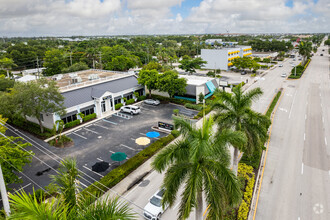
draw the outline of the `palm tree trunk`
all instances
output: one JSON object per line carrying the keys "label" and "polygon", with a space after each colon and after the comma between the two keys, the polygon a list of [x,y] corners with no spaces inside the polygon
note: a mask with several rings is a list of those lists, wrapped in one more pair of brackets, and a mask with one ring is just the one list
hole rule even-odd
{"label": "palm tree trunk", "polygon": [[234,148],[233,163],[233,170],[236,176],[237,176],[238,164],[239,160],[238,156],[240,155],[238,155],[239,151],[238,148]]}
{"label": "palm tree trunk", "polygon": [[202,191],[200,190],[198,190],[197,195],[197,205],[195,215],[195,220],[202,220],[203,218],[203,200]]}

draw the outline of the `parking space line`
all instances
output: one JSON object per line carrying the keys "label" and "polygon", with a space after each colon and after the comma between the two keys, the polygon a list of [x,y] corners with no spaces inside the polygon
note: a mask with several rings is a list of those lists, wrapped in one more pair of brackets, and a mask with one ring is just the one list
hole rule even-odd
{"label": "parking space line", "polygon": [[85,166],[83,166],[84,168],[102,177],[104,177],[104,176],[96,172]]}
{"label": "parking space line", "polygon": [[93,125],[104,128],[105,129],[109,130],[110,129],[104,126],[99,125],[95,123]]}
{"label": "parking space line", "polygon": [[76,132],[81,130],[81,128],[80,128],[76,130],[74,131]]}
{"label": "parking space line", "polygon": [[16,194],[19,190],[20,191],[27,187],[31,185],[31,183],[28,184],[22,187],[17,190],[15,190]]}
{"label": "parking space line", "polygon": [[84,128],[86,130],[96,134],[100,134],[99,133],[90,129]]}
{"label": "parking space line", "polygon": [[87,125],[84,127],[89,127],[93,125],[91,124]]}
{"label": "parking space line", "polygon": [[130,139],[134,141],[137,139],[131,138]]}
{"label": "parking space line", "polygon": [[136,150],[126,145],[122,144],[119,145],[132,150],[134,151]]}
{"label": "parking space line", "polygon": [[118,124],[116,123],[105,119],[101,119],[104,121],[108,123],[110,123],[116,125]]}
{"label": "parking space line", "polygon": [[114,153],[116,152],[109,150],[109,152]]}
{"label": "parking space line", "polygon": [[140,133],[141,135],[146,136],[146,134],[142,133]]}
{"label": "parking space line", "polygon": [[96,160],[103,161],[103,160],[99,158],[95,158],[98,159]]}
{"label": "parking space line", "polygon": [[74,134],[84,139],[88,139],[87,138],[81,135],[77,134],[74,132],[70,133],[73,134]]}

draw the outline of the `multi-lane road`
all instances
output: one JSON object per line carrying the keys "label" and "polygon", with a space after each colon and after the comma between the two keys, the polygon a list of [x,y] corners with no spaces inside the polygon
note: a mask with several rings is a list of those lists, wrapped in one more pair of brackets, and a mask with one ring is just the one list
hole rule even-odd
{"label": "multi-lane road", "polygon": [[[283,67],[277,67],[272,70],[267,71],[267,73],[262,75],[255,78],[251,78],[250,80],[257,80],[254,84],[250,85],[247,90],[250,90],[257,87],[261,87],[264,93],[260,99],[253,104],[253,108],[257,111],[264,112],[278,90],[280,88],[285,85],[285,78],[280,77],[282,73],[289,73],[292,68],[290,63],[292,59],[283,62]],[[163,175],[153,171],[145,178],[143,182],[138,185],[134,187],[123,195],[126,199],[132,202],[131,206],[136,212],[140,214],[139,218],[142,219],[143,208],[148,202],[148,200],[161,186],[163,178]],[[167,220],[177,219],[177,214],[179,207],[179,199],[175,203],[173,207],[167,209],[161,218]],[[192,213],[188,219],[194,219],[194,214]],[[298,65],[299,61],[296,61],[294,63]],[[204,209],[206,209],[206,205],[204,205]],[[180,198],[179,194],[178,198]]]}
{"label": "multi-lane road", "polygon": [[[273,220],[283,220],[290,219],[307,220],[330,219],[330,129],[329,125],[330,119],[330,86],[329,63],[328,48],[322,45],[318,50],[317,56],[312,57],[312,61],[309,66],[304,75],[300,80],[288,80],[283,84],[284,92],[274,119],[273,127],[267,157],[260,195],[256,213],[255,219],[260,220],[268,219]],[[319,56],[322,52],[325,56]]]}

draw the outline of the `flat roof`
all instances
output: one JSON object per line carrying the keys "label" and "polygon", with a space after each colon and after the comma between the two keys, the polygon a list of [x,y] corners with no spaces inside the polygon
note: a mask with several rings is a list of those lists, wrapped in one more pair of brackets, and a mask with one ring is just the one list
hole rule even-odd
{"label": "flat roof", "polygon": [[207,77],[198,76],[190,75],[179,75],[180,78],[184,78],[187,79],[187,84],[190,85],[194,85],[196,86],[204,84],[209,81],[213,80],[213,78]]}

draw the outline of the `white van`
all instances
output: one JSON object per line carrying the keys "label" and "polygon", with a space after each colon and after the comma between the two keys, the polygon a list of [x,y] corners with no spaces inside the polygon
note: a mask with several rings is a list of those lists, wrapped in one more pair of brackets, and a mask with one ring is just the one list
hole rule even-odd
{"label": "white van", "polygon": [[141,111],[139,107],[138,106],[130,105],[126,105],[128,106],[123,106],[120,108],[120,112],[123,112],[128,113],[132,115],[135,114],[139,114]]}

